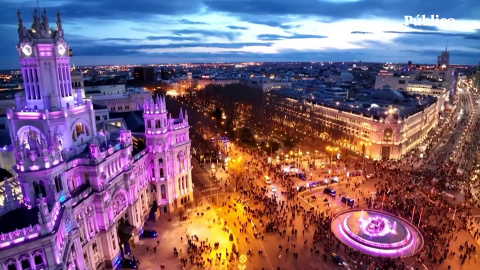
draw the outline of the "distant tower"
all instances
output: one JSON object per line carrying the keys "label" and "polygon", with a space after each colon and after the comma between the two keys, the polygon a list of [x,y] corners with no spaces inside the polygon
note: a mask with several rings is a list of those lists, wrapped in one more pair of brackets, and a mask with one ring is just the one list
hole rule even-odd
{"label": "distant tower", "polygon": [[191,172],[191,161],[188,117],[186,112],[180,111],[178,118],[172,119],[165,106],[165,98],[157,96],[154,101],[147,101],[144,105],[144,118],[145,124],[146,142],[149,152],[149,168],[153,186],[156,191],[156,200],[161,213],[166,213],[184,205],[193,200],[192,192],[193,190]]}
{"label": "distant tower", "polygon": [[449,53],[447,49],[448,49],[448,42],[445,49],[446,50],[442,52],[440,56],[437,57],[437,68],[443,69],[447,69],[449,65]]}

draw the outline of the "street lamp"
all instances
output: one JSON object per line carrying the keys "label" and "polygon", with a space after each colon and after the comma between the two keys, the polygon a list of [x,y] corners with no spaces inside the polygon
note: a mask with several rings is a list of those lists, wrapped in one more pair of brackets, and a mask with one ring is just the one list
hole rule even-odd
{"label": "street lamp", "polygon": [[333,154],[337,152],[339,149],[340,148],[336,147],[327,146],[326,149],[327,151],[331,152],[330,167],[331,174],[333,174]]}

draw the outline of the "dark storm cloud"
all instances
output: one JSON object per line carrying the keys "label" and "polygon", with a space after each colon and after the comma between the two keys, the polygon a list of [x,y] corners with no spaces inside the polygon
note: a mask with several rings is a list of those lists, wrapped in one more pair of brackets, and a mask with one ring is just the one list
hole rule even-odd
{"label": "dark storm cloud", "polygon": [[157,40],[161,40],[178,41],[200,41],[200,38],[196,37],[192,37],[174,36],[147,36],[146,39],[152,41]]}
{"label": "dark storm cloud", "polygon": [[351,34],[373,34],[373,32],[369,32],[359,31],[352,31]]}
{"label": "dark storm cloud", "polygon": [[233,40],[240,35],[239,34],[239,33],[234,32],[218,31],[213,30],[193,29],[181,29],[179,30],[172,30],[171,32],[172,34],[180,36],[185,35],[199,35],[207,37],[214,37],[225,38],[229,40]]}
{"label": "dark storm cloud", "polygon": [[[61,1],[48,0],[39,2],[43,6],[49,7],[46,14],[51,18],[51,22],[57,11],[60,11],[63,21],[70,21],[76,19],[82,20],[87,19],[110,20],[135,21],[133,22],[155,20],[155,15],[178,15],[193,14],[199,12],[202,7],[202,2],[197,0],[165,1],[137,0],[133,1],[129,0],[103,0]],[[0,15],[0,24],[17,24],[16,13],[17,9],[21,9],[22,13],[22,17],[27,25],[31,23],[33,10],[37,6],[33,0],[31,3],[16,3],[0,1]]]}
{"label": "dark storm cloud", "polygon": [[230,25],[231,26],[227,26],[227,28],[234,30],[247,30],[250,28],[245,27]]}
{"label": "dark storm cloud", "polygon": [[434,31],[438,31],[438,27],[434,26],[426,25],[415,25],[409,24],[407,27],[414,29],[421,30]]}
{"label": "dark storm cloud", "polygon": [[326,38],[326,36],[317,35],[299,34],[294,34],[290,36],[281,35],[273,34],[261,34],[256,36],[259,40],[270,41],[289,39],[313,39]]}
{"label": "dark storm cloud", "polygon": [[208,23],[202,22],[192,21],[185,19],[183,19],[178,22],[182,24],[198,25],[208,25]]}
{"label": "dark storm cloud", "polygon": [[228,12],[234,14],[244,14],[245,16],[258,15],[304,15],[319,16],[340,19],[358,18],[368,16],[385,17],[404,21],[404,16],[416,16],[417,14],[429,16],[433,14],[438,15],[442,18],[453,18],[457,19],[464,18],[478,19],[480,15],[480,5],[478,1],[472,0],[463,0],[452,2],[449,0],[428,1],[424,0],[410,0],[407,5],[404,0],[376,0],[342,1],[341,2],[329,1],[296,0],[294,1],[262,0],[203,0],[204,4],[212,11]]}

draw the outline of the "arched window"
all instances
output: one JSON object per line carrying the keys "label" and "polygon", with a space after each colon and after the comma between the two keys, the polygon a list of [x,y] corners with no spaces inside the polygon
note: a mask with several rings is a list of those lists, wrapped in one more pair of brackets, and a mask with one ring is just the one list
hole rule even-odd
{"label": "arched window", "polygon": [[43,181],[41,179],[40,183],[39,188],[40,186],[40,192],[41,192],[43,197],[45,198],[46,196],[46,191],[45,186]]}
{"label": "arched window", "polygon": [[7,268],[7,270],[17,270],[17,268],[14,262],[13,262],[9,264]]}
{"label": "arched window", "polygon": [[387,128],[384,130],[384,134],[383,141],[387,142],[391,142],[392,140],[393,134],[393,130],[391,128]]}
{"label": "arched window", "polygon": [[68,182],[69,190],[70,192],[74,191],[77,188],[76,183],[74,178],[73,176],[69,178]]}
{"label": "arched window", "polygon": [[161,186],[161,195],[162,199],[166,199],[166,193],[165,186],[163,183]]}
{"label": "arched window", "polygon": [[55,187],[57,193],[61,192],[60,191],[60,189],[58,181],[58,177],[54,177]]}
{"label": "arched window", "polygon": [[163,160],[161,157],[159,160],[159,165],[160,169],[159,170],[160,178],[163,178],[164,176],[163,164]]}
{"label": "arched window", "polygon": [[44,262],[43,257],[39,254],[35,256],[34,257],[34,262],[36,266],[40,266],[44,264]]}
{"label": "arched window", "polygon": [[37,182],[33,182],[34,192],[36,197],[38,197],[38,196],[40,192],[39,186],[38,186]]}
{"label": "arched window", "polygon": [[28,258],[26,258],[21,261],[21,265],[23,270],[26,270],[31,268],[30,262],[29,262]]}

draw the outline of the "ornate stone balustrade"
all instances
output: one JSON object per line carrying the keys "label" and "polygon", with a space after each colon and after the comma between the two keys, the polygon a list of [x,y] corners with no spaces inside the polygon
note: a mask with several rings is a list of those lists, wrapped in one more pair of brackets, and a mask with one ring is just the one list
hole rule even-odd
{"label": "ornate stone balustrade", "polygon": [[27,239],[31,239],[36,237],[40,235],[40,225],[36,225],[27,227],[22,229],[18,229],[12,232],[11,232],[0,234],[0,249],[9,246],[13,244],[22,242],[26,240]]}

